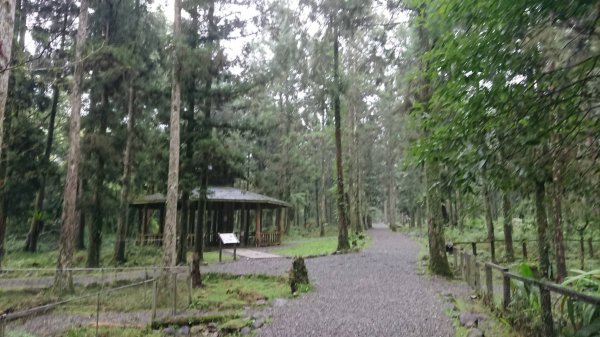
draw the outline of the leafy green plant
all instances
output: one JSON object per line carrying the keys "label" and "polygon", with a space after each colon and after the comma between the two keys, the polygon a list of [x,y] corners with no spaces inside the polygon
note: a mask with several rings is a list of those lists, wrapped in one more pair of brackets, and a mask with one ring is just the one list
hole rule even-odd
{"label": "leafy green plant", "polygon": [[[511,283],[512,296],[507,319],[519,329],[526,333],[529,336],[540,336],[542,330],[540,297],[539,289],[521,281],[512,280]],[[534,270],[526,263],[522,263],[519,267],[518,273],[522,276],[530,278],[534,278]]]}
{"label": "leafy green plant", "polygon": [[[562,296],[557,303],[559,323],[563,326],[564,334],[568,336],[583,337],[596,337],[600,336],[600,306],[589,304],[574,300],[566,296]],[[567,277],[562,285],[571,287],[578,291],[598,296],[600,293],[600,269],[590,271],[586,272],[581,270],[571,270],[572,276]]]}

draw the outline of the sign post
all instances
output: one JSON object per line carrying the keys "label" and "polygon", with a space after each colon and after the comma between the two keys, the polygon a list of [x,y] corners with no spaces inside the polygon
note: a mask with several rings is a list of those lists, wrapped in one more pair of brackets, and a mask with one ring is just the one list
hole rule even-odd
{"label": "sign post", "polygon": [[219,250],[219,262],[223,261],[222,260],[222,251],[223,245],[232,245],[233,243],[234,247],[233,254],[234,260],[236,260],[236,252],[237,246],[240,242],[238,238],[236,237],[235,233],[218,233],[220,239]]}

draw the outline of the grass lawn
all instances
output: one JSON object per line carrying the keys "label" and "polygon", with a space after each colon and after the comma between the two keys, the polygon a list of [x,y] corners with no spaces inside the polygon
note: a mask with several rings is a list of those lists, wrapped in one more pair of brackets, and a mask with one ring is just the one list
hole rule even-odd
{"label": "grass lawn", "polygon": [[[316,237],[312,238],[296,239],[292,241],[286,241],[286,243],[289,247],[274,248],[272,253],[288,256],[299,256],[304,257],[326,255],[333,253],[337,250],[338,240],[338,236],[327,236],[323,237]],[[358,234],[360,235],[352,234],[350,235],[349,239],[352,249],[364,249],[370,244],[371,240],[369,236],[365,233]]]}
{"label": "grass lawn", "polygon": [[[23,252],[21,248],[22,241],[10,240],[7,243],[7,252],[2,261],[2,267],[8,269],[32,268],[53,269],[56,267],[58,252],[57,248],[53,245],[41,244],[38,252],[34,253]],[[127,261],[117,267],[129,267],[162,265],[162,247],[153,245],[140,245],[128,244],[126,249],[127,255]],[[104,239],[101,249],[100,267],[116,267],[113,260],[114,244],[114,237],[111,236]],[[86,267],[87,251],[81,250],[75,252],[73,260],[73,268],[82,268]],[[213,263],[218,262],[218,251],[204,251],[204,263]],[[227,254],[223,254],[223,261],[233,260],[232,255]],[[53,270],[48,272],[42,272],[35,276],[51,275],[55,275]],[[188,261],[191,261],[192,252],[188,253]],[[2,275],[5,277],[14,275]]]}
{"label": "grass lawn", "polygon": [[[290,298],[292,295],[286,278],[266,275],[251,275],[239,276],[227,274],[207,273],[203,275],[204,288],[192,289],[192,302],[189,306],[189,291],[187,279],[179,278],[177,284],[177,309],[182,310],[190,308],[211,311],[242,309],[247,306],[262,305],[267,303],[275,298]],[[74,294],[61,297],[57,296],[51,289],[37,290],[0,290],[0,312],[10,309],[16,311],[69,299],[73,299],[87,295],[92,295],[104,289],[105,293],[101,295],[100,302],[101,312],[125,312],[151,310],[152,302],[152,283],[139,286],[106,292],[110,287],[96,286],[86,287],[76,286]],[[77,299],[56,309],[61,311],[82,314],[95,313],[97,302],[96,295],[87,298]],[[172,308],[173,298],[172,288],[158,286],[157,308]],[[301,292],[309,291],[308,287]]]}
{"label": "grass lawn", "polygon": [[336,251],[337,247],[338,239],[337,237],[323,237],[321,238],[314,238],[291,241],[287,242],[290,246],[273,249],[273,253],[288,256],[301,256],[303,257],[330,254]]}

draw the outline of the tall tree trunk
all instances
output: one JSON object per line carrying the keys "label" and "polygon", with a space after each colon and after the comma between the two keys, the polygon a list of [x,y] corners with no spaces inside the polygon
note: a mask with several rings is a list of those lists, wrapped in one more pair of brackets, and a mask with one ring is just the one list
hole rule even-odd
{"label": "tall tree trunk", "polygon": [[[31,221],[29,230],[24,247],[24,251],[33,252],[37,250],[38,239],[43,229],[44,224],[43,209],[47,176],[54,137],[55,122],[60,96],[60,90],[58,82],[61,78],[56,75],[55,81],[52,87],[53,95],[49,119],[45,151],[40,172],[39,171],[40,185],[35,197],[33,215]],[[59,50],[63,52],[65,41],[66,31],[68,20],[68,13],[67,6],[63,6],[64,9],[61,33],[61,38]]]}
{"label": "tall tree trunk", "polygon": [[337,188],[337,192],[338,227],[339,229],[337,250],[345,250],[349,249],[348,232],[348,228],[346,210],[343,173],[342,153],[340,97],[341,85],[339,73],[339,40],[338,23],[332,18],[332,22],[334,26],[334,95],[333,99],[334,103],[334,116],[335,132],[336,154]]}
{"label": "tall tree trunk", "polygon": [[34,209],[29,231],[25,242],[24,251],[32,252],[36,252],[39,235],[43,229],[44,222],[43,209],[45,194],[45,190],[47,174],[54,135],[55,118],[57,111],[58,103],[60,96],[60,91],[56,82],[53,86],[53,95],[48,128],[48,132],[46,142],[46,146],[42,166],[42,170],[40,170],[40,186],[36,194],[34,205]]}
{"label": "tall tree trunk", "polygon": [[[0,269],[1,267],[1,262],[5,253],[4,245],[6,233],[7,222],[8,200],[7,196],[9,192],[6,185],[10,178],[10,158],[8,149],[11,147],[14,137],[14,131],[9,133],[7,139],[3,144],[6,148],[2,153],[2,157],[0,157]],[[3,122],[6,130],[11,130],[12,115],[8,114]]]}
{"label": "tall tree trunk", "polygon": [[76,239],[75,248],[78,250],[85,250],[85,234],[86,212],[86,208],[83,202],[83,195],[84,195],[83,191],[85,190],[86,180],[80,179],[78,183],[78,190],[77,194],[78,206],[76,214],[76,218],[78,219]]}
{"label": "tall tree trunk", "polygon": [[561,185],[562,185],[560,164],[556,160],[553,166],[553,174],[552,197],[553,224],[554,226],[554,240],[556,263],[556,282],[561,283],[567,275],[567,271],[565,257],[565,247],[563,235],[562,215],[561,194]]}
{"label": "tall tree trunk", "polygon": [[514,261],[514,253],[512,231],[513,231],[512,220],[512,209],[510,199],[508,192],[504,192],[502,201],[503,217],[503,225],[505,248],[505,257],[507,262],[511,262]]}
{"label": "tall tree trunk", "polygon": [[[87,266],[89,268],[100,267],[100,253],[102,241],[102,231],[105,214],[104,213],[104,205],[103,200],[104,196],[105,162],[104,154],[101,150],[97,150],[96,155],[97,163],[93,202],[93,208],[91,212],[91,221],[89,231]],[[103,142],[107,142],[106,135],[108,115],[109,111],[107,90],[104,87],[101,98],[102,109],[100,112],[100,124],[98,136]],[[105,38],[108,40],[108,33]]]}
{"label": "tall tree trunk", "polygon": [[[327,220],[326,207],[326,184],[327,160],[325,152],[325,144],[326,140],[323,134],[320,138],[321,146],[321,155],[320,162],[321,160],[320,175],[320,199],[318,207],[319,207],[321,216],[322,218],[320,224],[320,235],[321,237],[325,236],[325,223],[329,221]],[[327,113],[326,109],[322,109],[321,128],[321,132],[325,132],[325,121],[327,117]]]}
{"label": "tall tree trunk", "polygon": [[487,240],[490,245],[491,258],[492,262],[496,262],[495,245],[495,237],[493,219],[493,212],[492,207],[491,192],[487,183],[484,183],[484,193],[485,213],[485,217],[487,232]]}
{"label": "tall tree trunk", "polygon": [[549,258],[549,247],[547,235],[547,229],[548,225],[547,216],[545,205],[545,182],[537,182],[536,185],[535,200],[536,214],[536,218],[538,237],[539,265],[542,278],[548,278],[549,276],[550,263]]}
{"label": "tall tree trunk", "polygon": [[180,124],[180,67],[179,52],[181,33],[181,0],[174,0],[173,38],[175,47],[173,53],[172,78],[170,129],[169,165],[166,207],[166,215],[163,245],[163,264],[166,268],[175,266],[176,260],[177,218],[178,191],[179,177]]}
{"label": "tall tree trunk", "polygon": [[[2,158],[4,134],[5,107],[8,94],[8,85],[10,73],[9,67],[11,61],[15,12],[15,0],[0,0],[0,158]],[[3,241],[0,244],[2,245]]]}
{"label": "tall tree trunk", "polygon": [[176,263],[179,265],[185,264],[187,261],[187,231],[189,219],[189,199],[190,193],[184,188],[182,192],[181,203],[181,218],[178,222],[179,234],[180,239],[178,248],[177,253],[177,259]]}
{"label": "tall tree trunk", "polygon": [[114,259],[117,265],[126,261],[126,257],[125,253],[128,223],[129,203],[129,195],[131,182],[132,162],[133,157],[132,153],[135,130],[135,110],[134,106],[135,98],[135,91],[133,87],[133,81],[129,83],[128,97],[126,141],[123,158],[123,174],[121,180],[121,187],[119,213],[117,225],[117,237],[115,243]]}
{"label": "tall tree trunk", "polygon": [[443,226],[442,201],[439,184],[435,184],[439,179],[439,169],[437,163],[427,163],[425,166],[425,177],[427,192],[427,219],[428,231],[429,253],[430,257],[429,262],[429,268],[431,272],[437,275],[450,276],[451,272],[447,259],[445,248],[445,242],[443,234]]}
{"label": "tall tree trunk", "polygon": [[81,0],[79,18],[75,55],[75,65],[71,95],[71,113],[69,133],[69,146],[67,164],[67,171],[65,183],[63,207],[61,219],[61,227],[59,243],[59,252],[54,287],[57,291],[64,292],[73,290],[72,273],[70,269],[72,265],[73,249],[73,244],[75,240],[77,221],[76,217],[77,201],[77,187],[79,170],[80,152],[80,136],[81,118],[80,114],[81,106],[81,85],[83,74],[83,51],[86,40],[88,15],[88,0]]}

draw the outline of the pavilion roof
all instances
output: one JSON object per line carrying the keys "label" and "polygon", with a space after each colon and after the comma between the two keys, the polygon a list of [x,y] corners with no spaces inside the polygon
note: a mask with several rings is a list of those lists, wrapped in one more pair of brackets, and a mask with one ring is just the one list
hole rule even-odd
{"label": "pavilion roof", "polygon": [[[209,187],[207,193],[207,198],[209,202],[236,203],[245,203],[260,204],[284,207],[292,207],[289,203],[261,194],[254,192],[232,187]],[[156,204],[161,204],[166,202],[166,197],[160,193],[154,193],[156,194],[146,195],[134,200],[131,204],[133,205]],[[198,200],[199,198],[200,188],[192,189],[190,200]]]}

